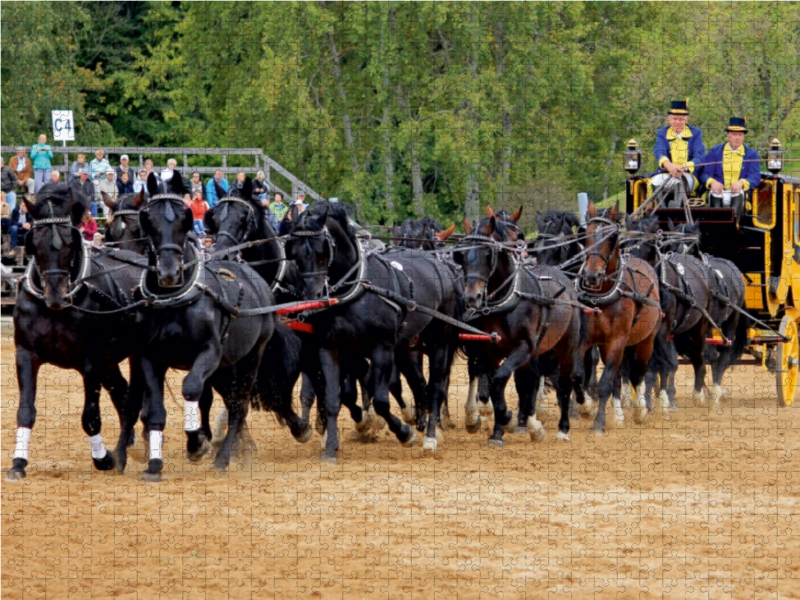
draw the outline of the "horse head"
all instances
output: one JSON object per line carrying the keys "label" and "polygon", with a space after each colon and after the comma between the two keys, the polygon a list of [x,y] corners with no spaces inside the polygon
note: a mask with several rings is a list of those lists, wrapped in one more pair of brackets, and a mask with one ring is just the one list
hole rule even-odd
{"label": "horse head", "polygon": [[222,191],[217,206],[205,213],[204,224],[207,231],[216,237],[216,250],[223,250],[240,244],[245,241],[257,239],[257,235],[261,230],[261,224],[266,223],[263,206],[258,202],[252,200],[252,182],[248,176],[245,181],[241,190],[233,186],[228,194],[214,181],[218,194]]}
{"label": "horse head", "polygon": [[142,232],[150,239],[150,265],[155,266],[159,286],[166,288],[182,285],[184,268],[183,260],[189,235],[193,230],[193,212],[183,204],[183,197],[186,192],[179,172],[176,169],[175,174],[169,181],[159,183],[155,175],[151,173],[146,183],[151,200],[139,211],[139,221]]}
{"label": "horse head", "polygon": [[146,253],[147,247],[139,223],[139,212],[144,203],[144,189],[137,194],[130,193],[121,195],[116,202],[105,192],[101,192],[103,202],[110,210],[110,217],[106,226],[105,237],[107,241],[116,243],[118,248],[142,254]]}
{"label": "horse head", "polygon": [[619,226],[617,222],[619,215],[619,209],[618,204],[610,209],[606,209],[602,214],[598,214],[593,202],[590,202],[587,213],[586,244],[586,259],[582,276],[590,288],[599,289],[602,285],[608,274],[615,273],[619,265]]}
{"label": "horse head", "polygon": [[465,218],[464,223],[467,235],[461,241],[462,251],[457,245],[453,255],[454,261],[463,268],[465,279],[464,299],[467,308],[478,310],[487,300],[490,287],[507,278],[509,269],[508,253],[503,251],[503,244],[515,242],[517,240],[515,228],[510,223],[500,219],[493,212],[491,216],[484,217],[474,228]]}
{"label": "horse head", "polygon": [[69,305],[69,295],[72,281],[80,269],[79,262],[83,252],[83,241],[78,227],[90,203],[89,199],[79,191],[60,183],[48,183],[37,193],[35,202],[22,199],[35,222],[25,238],[26,253],[35,258],[35,265],[43,286],[45,304],[52,310],[60,310]]}
{"label": "horse head", "polygon": [[630,215],[626,219],[626,229],[630,232],[637,232],[643,234],[630,249],[631,256],[641,259],[647,262],[651,265],[655,265],[658,259],[656,245],[651,235],[656,233],[660,229],[657,216],[653,214],[650,216],[635,220]]}

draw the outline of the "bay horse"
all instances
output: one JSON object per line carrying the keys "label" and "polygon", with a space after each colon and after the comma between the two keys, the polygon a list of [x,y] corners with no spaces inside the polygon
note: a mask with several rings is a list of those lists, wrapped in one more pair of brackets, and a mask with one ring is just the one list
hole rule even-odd
{"label": "bay horse", "polygon": [[222,395],[230,416],[228,432],[215,458],[214,467],[219,470],[226,469],[248,411],[253,386],[263,351],[274,330],[274,314],[247,314],[240,311],[272,306],[275,300],[268,286],[250,267],[230,261],[207,261],[201,256],[193,230],[193,212],[183,204],[184,184],[178,171],[168,182],[160,183],[152,173],[146,184],[151,198],[139,213],[140,228],[149,241],[148,268],[140,282],[140,294],[150,305],[138,311],[140,335],[145,339],[133,358],[131,400],[126,406],[123,430],[116,450],[119,470],[124,469],[127,458],[126,446],[122,443],[138,418],[143,391],[147,401],[142,416],[149,434],[149,462],[142,478],[149,481],[161,481],[163,432],[166,422],[163,393],[167,368],[188,370],[182,386],[185,411],[184,427],[190,459],[198,459],[208,451],[209,445],[199,421],[199,403],[208,383]]}
{"label": "bay horse", "polygon": [[[714,389],[712,395],[714,403],[718,405],[723,395],[722,380],[727,369],[738,363],[747,345],[749,322],[742,314],[746,307],[744,278],[739,268],[731,261],[702,253],[700,248],[701,234],[699,223],[682,225],[676,228],[670,221],[670,229],[693,237],[694,241],[684,240],[675,245],[675,249],[682,254],[690,255],[702,263],[712,297],[709,312],[713,321],[719,325],[722,336],[732,343],[720,345],[714,349],[706,347],[707,360],[711,364]],[[705,398],[702,394],[695,398],[700,404],[704,404]]]}
{"label": "bay horse", "polygon": [[[474,227],[464,218],[466,235],[454,249],[453,259],[463,267],[465,282],[464,300],[466,308],[465,318],[478,329],[497,336],[495,343],[471,342],[463,344],[477,371],[471,375],[487,375],[489,380],[489,391],[495,415],[494,429],[488,441],[489,446],[503,447],[503,432],[517,429],[506,406],[505,389],[510,376],[520,369],[526,374],[516,380],[520,401],[520,408],[532,439],[541,439],[543,429],[536,416],[534,383],[539,378],[531,365],[536,358],[552,351],[560,368],[557,392],[561,413],[557,438],[567,440],[570,426],[568,414],[577,354],[580,345],[581,321],[571,281],[559,270],[544,266],[530,266],[523,264],[517,254],[523,240],[519,238],[515,219],[519,219],[520,209],[508,220],[491,216],[485,217]],[[473,379],[467,406],[468,421],[473,408],[475,388]]]}
{"label": "bay horse", "polygon": [[[356,236],[356,228],[349,220],[345,207],[322,201],[300,215],[293,215],[293,228],[286,250],[299,269],[305,300],[318,300],[328,296],[331,288],[343,285],[339,304],[310,315],[307,320],[313,327],[323,373],[326,434],[323,461],[335,463],[339,445],[337,420],[342,401],[340,386],[343,374],[353,371],[355,361],[370,359],[369,391],[376,414],[385,420],[390,430],[403,445],[410,446],[416,442],[415,430],[391,414],[389,403],[389,386],[395,364],[413,386],[418,381],[413,364],[409,364],[409,349],[419,342],[423,343],[429,355],[430,375],[425,391],[428,413],[424,449],[436,450],[436,424],[441,403],[446,395],[448,378],[456,345],[451,325],[433,317],[427,311],[437,311],[449,317],[456,313],[456,297],[452,282],[443,270],[427,257],[417,251],[401,249],[383,254],[365,252]],[[356,423],[362,422],[359,407],[349,407]]]}
{"label": "bay horse", "polygon": [[[579,272],[579,297],[582,302],[598,310],[586,316],[588,331],[581,345],[581,356],[593,345],[598,345],[605,368],[598,385],[599,407],[593,427],[597,434],[604,433],[606,420],[605,409],[625,358],[628,362],[630,380],[635,390],[633,418],[635,422],[643,422],[648,414],[643,383],[661,321],[661,314],[658,278],[653,268],[642,259],[624,256],[620,251],[620,230],[618,205],[599,214],[591,201],[587,212],[586,243],[586,259]],[[613,407],[617,423],[624,421],[621,403]],[[591,408],[591,401],[588,397],[580,409],[586,414]]]}
{"label": "bay horse", "polygon": [[[78,227],[90,201],[80,192],[65,185],[49,183],[40,190],[34,202],[23,200],[35,221],[24,242],[27,255],[31,256],[14,309],[14,335],[19,396],[16,448],[6,480],[13,481],[26,477],[30,436],[36,417],[37,374],[41,366],[46,363],[77,371],[82,375],[84,390],[83,429],[89,439],[93,464],[100,471],[114,468],[114,456],[106,450],[102,440],[99,400],[101,386],[107,390],[121,419],[128,392],[128,384],[119,369],[119,363],[133,352],[137,344],[138,330],[134,313],[119,311],[132,304],[133,293],[146,264],[136,265],[137,256],[129,252],[119,252],[117,258],[94,254],[84,242]],[[133,431],[120,442],[126,447],[133,442]]]}

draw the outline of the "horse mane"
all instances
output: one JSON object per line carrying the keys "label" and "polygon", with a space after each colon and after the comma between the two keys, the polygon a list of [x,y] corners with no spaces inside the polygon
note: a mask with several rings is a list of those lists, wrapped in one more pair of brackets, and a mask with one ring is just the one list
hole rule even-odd
{"label": "horse mane", "polygon": [[493,218],[494,219],[495,231],[494,233],[501,238],[501,241],[508,241],[511,233],[518,233],[518,227],[512,222],[505,221],[504,219],[486,216],[481,219],[475,229],[475,233],[482,235],[485,235],[484,231],[490,224]]}
{"label": "horse mane", "polygon": [[319,200],[302,213],[312,216],[322,214],[327,206],[328,215],[340,218],[344,218],[346,222],[354,212],[354,207],[348,203],[338,202],[330,202],[326,200]]}
{"label": "horse mane", "polygon": [[117,202],[115,206],[111,211],[112,214],[120,210],[138,210],[142,207],[134,205],[134,201],[138,195],[138,193],[127,193],[119,196]]}

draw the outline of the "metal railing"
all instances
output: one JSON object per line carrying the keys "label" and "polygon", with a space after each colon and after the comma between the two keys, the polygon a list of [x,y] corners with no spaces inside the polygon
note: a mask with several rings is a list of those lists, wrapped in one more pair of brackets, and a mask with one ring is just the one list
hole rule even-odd
{"label": "metal railing", "polygon": [[[324,200],[322,196],[273,159],[268,156],[259,148],[214,148],[152,147],[115,147],[59,146],[51,144],[54,154],[63,154],[63,165],[56,165],[53,160],[53,169],[65,174],[69,172],[70,164],[69,155],[86,154],[88,164],[98,149],[103,149],[107,159],[109,155],[128,155],[132,166],[142,168],[147,157],[153,159],[154,170],[166,167],[166,159],[163,165],[156,165],[155,156],[166,156],[176,159],[183,166],[178,168],[183,174],[188,176],[195,171],[203,175],[213,174],[218,169],[227,175],[236,173],[240,170],[256,172],[263,170],[272,190],[282,193],[285,198],[295,198],[298,192],[302,190],[314,200]],[[221,164],[217,166],[191,166],[189,158],[197,156],[221,156]],[[228,156],[251,156],[254,160],[253,167],[228,166]],[[288,193],[272,179],[276,174],[286,180],[292,193]],[[2,145],[0,151],[5,154],[15,154],[16,146]]]}

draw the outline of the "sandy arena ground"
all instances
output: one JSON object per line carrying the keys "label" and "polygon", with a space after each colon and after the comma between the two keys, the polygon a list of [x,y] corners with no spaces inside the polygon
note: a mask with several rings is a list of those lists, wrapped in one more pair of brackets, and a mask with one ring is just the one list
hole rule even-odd
{"label": "sandy arena ground", "polygon": [[[555,419],[545,418],[548,439],[536,444],[525,435],[507,435],[505,450],[487,448],[488,428],[473,436],[463,430],[464,364],[456,365],[450,406],[458,406],[458,425],[433,458],[403,447],[382,432],[368,445],[354,440],[349,416],[341,415],[344,442],[338,467],[320,465],[319,438],[300,446],[265,413],[251,414],[251,429],[259,448],[249,465],[237,462],[226,476],[210,471],[210,459],[193,466],[183,458],[182,411],[167,397],[171,417],[165,445],[165,481],[158,486],[138,480],[144,465],[132,460],[125,475],[92,471],[88,442],[81,429],[82,391],[79,375],[45,366],[39,377],[38,420],[32,436],[29,475],[22,483],[2,483],[2,594],[4,598],[426,598],[513,598],[576,597],[800,598],[800,414],[797,407],[777,410],[773,377],[755,367],[737,367],[725,383],[731,393],[718,410],[692,407],[684,367],[679,373],[680,412],[664,415],[659,409],[644,426],[634,426],[628,410],[626,425],[599,438],[589,434],[587,421],[573,420],[572,442],[555,441]],[[11,329],[2,326],[2,470],[8,470],[14,445],[17,392]],[[116,440],[117,419],[104,392],[104,437],[108,447]],[[172,390],[180,390],[181,374],[171,373]]]}

